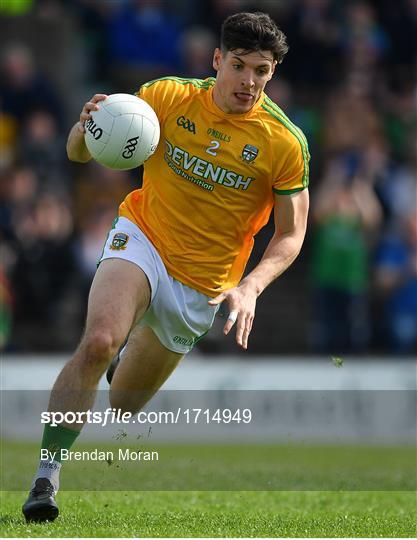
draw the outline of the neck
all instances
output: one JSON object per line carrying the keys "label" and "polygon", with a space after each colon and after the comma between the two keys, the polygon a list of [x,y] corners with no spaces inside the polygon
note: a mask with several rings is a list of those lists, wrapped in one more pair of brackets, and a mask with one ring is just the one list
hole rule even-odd
{"label": "neck", "polygon": [[213,88],[213,98],[214,102],[222,111],[226,113],[230,113],[231,112],[227,109],[225,107],[221,98],[220,92],[216,83]]}

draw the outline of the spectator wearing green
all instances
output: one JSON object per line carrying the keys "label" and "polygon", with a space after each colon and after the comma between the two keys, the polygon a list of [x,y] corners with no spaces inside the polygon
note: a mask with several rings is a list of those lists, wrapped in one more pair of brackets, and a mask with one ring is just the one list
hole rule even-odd
{"label": "spectator wearing green", "polygon": [[313,217],[315,224],[313,236],[311,277],[314,293],[311,334],[314,350],[321,353],[349,353],[358,352],[365,349],[369,339],[369,331],[367,297],[369,274],[368,269],[369,247],[369,235],[381,221],[381,210],[370,180],[359,168],[355,157],[345,155],[330,164],[326,175],[319,188],[313,208]]}

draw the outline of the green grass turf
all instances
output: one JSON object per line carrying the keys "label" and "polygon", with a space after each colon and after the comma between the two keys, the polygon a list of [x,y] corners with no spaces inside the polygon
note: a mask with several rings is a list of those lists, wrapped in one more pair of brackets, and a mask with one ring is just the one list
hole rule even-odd
{"label": "green grass turf", "polygon": [[[383,448],[292,445],[238,446],[218,446],[214,445],[188,446],[160,445],[161,461],[152,465],[121,463],[97,463],[73,462],[64,464],[62,475],[62,489],[57,498],[61,514],[54,524],[27,525],[21,514],[21,506],[27,495],[26,489],[35,469],[38,447],[35,443],[1,441],[1,515],[0,530],[2,537],[83,537],[96,536],[119,537],[193,537],[263,537],[416,537],[417,514],[415,485],[416,472],[415,449],[411,447],[399,448]],[[283,485],[288,487],[279,491],[265,491],[267,483],[275,477],[283,479]],[[75,450],[83,450],[97,446],[79,442]],[[235,485],[253,486],[241,492],[230,487]],[[205,483],[204,491],[193,490],[190,486]],[[368,490],[358,491],[345,486],[368,486]],[[175,490],[165,491],[160,485],[180,486]],[[115,448],[110,445],[97,444],[102,449]],[[210,486],[219,486],[214,490],[209,491]]]}
{"label": "green grass turf", "polygon": [[232,537],[416,537],[416,493],[380,492],[147,492],[60,492],[58,496],[61,514],[54,523],[26,525],[20,513],[20,507],[27,494],[19,492],[2,492],[2,506],[1,532],[3,537],[132,537]]}
{"label": "green grass turf", "polygon": [[[415,446],[402,447],[294,444],[282,445],[243,444],[238,445],[194,444],[169,445],[153,442],[141,444],[133,438],[126,437],[114,444],[77,442],[74,451],[90,451],[96,448],[100,451],[112,451],[113,461],[64,461],[61,478],[63,487],[69,491],[225,491],[416,491],[417,480]],[[38,462],[38,443],[3,441],[1,445],[0,473],[1,477],[0,489],[7,491],[17,491],[26,490]],[[159,460],[151,462],[119,460],[119,449],[158,451]]]}

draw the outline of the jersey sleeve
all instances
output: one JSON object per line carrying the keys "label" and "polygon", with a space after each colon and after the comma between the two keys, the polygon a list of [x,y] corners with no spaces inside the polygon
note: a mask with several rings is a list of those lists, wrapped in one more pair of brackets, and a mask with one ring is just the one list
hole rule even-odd
{"label": "jersey sleeve", "polygon": [[299,129],[288,142],[286,157],[282,166],[275,176],[273,183],[273,191],[280,195],[291,194],[300,191],[308,187],[309,183],[309,164],[310,156],[306,139]]}
{"label": "jersey sleeve", "polygon": [[181,84],[180,79],[174,78],[162,78],[143,84],[136,93],[136,96],[147,102],[154,110],[160,122],[164,121],[168,113],[180,104],[187,96],[189,92],[188,85]]}

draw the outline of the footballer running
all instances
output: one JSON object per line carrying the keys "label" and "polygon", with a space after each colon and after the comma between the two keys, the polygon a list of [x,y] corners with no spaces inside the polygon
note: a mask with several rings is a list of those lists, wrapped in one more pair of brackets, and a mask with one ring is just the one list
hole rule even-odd
{"label": "footballer running", "polygon": [[[182,359],[209,330],[221,303],[226,302],[230,312],[223,331],[227,335],[236,323],[236,344],[247,350],[258,296],[291,265],[300,251],[305,235],[308,210],[309,152],[304,134],[263,91],[288,50],[285,36],[266,13],[233,14],[223,22],[220,45],[214,52],[213,61],[216,77],[203,80],[167,77],[145,83],[136,94],[155,110],[161,127],[161,142],[144,167],[143,187],[130,193],[120,205],[119,216],[109,234],[90,290],[85,330],[76,352],[60,373],[52,389],[48,410],[58,412],[84,412],[92,408],[100,378],[108,370],[111,407],[136,413],[154,395]],[[41,459],[23,513],[28,521],[53,521],[59,513],[55,498],[59,488],[60,460],[50,463]],[[106,95],[97,94],[83,106],[79,120],[70,131],[66,151],[70,160],[83,163],[91,159],[84,137],[85,125]],[[51,450],[70,450],[83,425],[65,423],[57,426],[45,425],[41,448]],[[267,222],[273,210],[275,231],[258,265],[242,279],[256,234]]]}

